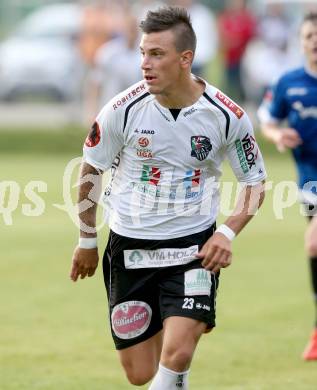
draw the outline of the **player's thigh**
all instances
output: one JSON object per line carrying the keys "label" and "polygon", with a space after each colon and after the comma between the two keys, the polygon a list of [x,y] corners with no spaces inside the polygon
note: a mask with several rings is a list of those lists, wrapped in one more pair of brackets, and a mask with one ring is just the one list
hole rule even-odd
{"label": "player's thigh", "polygon": [[161,363],[166,366],[178,370],[184,370],[188,368],[192,359],[197,344],[201,336],[206,330],[207,324],[204,322],[190,318],[177,316],[172,316],[164,319],[164,337],[161,356]]}
{"label": "player's thigh", "polygon": [[167,271],[160,283],[160,299],[161,315],[163,320],[173,316],[190,318],[206,324],[206,333],[215,326],[216,312],[216,298],[219,281],[219,274],[216,275],[203,268],[199,259],[185,266],[176,267],[172,270]]}
{"label": "player's thigh", "polygon": [[156,279],[155,270],[147,269],[128,269],[125,264],[125,250],[132,248],[134,253],[134,247],[138,242],[135,240],[127,239],[115,234],[111,234],[109,242],[105,252],[103,263],[104,277],[108,295],[110,324],[112,335],[117,350],[124,350],[151,338],[162,330],[162,323],[159,302],[159,290],[152,287],[156,285]]}

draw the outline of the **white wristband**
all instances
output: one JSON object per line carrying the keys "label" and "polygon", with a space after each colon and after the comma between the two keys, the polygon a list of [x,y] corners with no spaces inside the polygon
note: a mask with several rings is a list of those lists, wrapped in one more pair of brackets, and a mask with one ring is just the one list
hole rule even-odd
{"label": "white wristband", "polygon": [[79,240],[79,244],[78,244],[80,248],[86,249],[90,249],[97,248],[97,237],[87,238],[80,237]]}
{"label": "white wristband", "polygon": [[215,232],[220,233],[222,233],[224,235],[231,241],[235,238],[236,235],[234,231],[226,225],[224,223],[217,228]]}

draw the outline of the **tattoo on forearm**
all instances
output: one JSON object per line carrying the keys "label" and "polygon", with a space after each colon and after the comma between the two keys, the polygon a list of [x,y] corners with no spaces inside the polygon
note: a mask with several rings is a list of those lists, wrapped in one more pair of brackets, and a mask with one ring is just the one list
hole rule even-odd
{"label": "tattoo on forearm", "polygon": [[80,183],[78,199],[78,206],[79,218],[81,234],[88,237],[96,235],[96,216],[97,206],[101,190],[102,171],[96,169],[87,163],[83,163],[80,176]]}

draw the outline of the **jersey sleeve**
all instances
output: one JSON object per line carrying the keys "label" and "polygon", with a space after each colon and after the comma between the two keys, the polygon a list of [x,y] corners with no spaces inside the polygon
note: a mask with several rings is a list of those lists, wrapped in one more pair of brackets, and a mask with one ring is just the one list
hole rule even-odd
{"label": "jersey sleeve", "polygon": [[246,183],[248,185],[253,185],[257,184],[266,178],[266,173],[263,158],[255,138],[252,125],[246,113],[244,113],[243,117],[234,121],[230,127],[226,147],[226,155],[229,161],[231,167],[238,181],[242,183]]}
{"label": "jersey sleeve", "polygon": [[114,110],[109,102],[101,111],[97,117],[85,141],[83,149],[83,160],[92,166],[103,171],[109,170],[114,159],[121,150],[124,144],[123,129],[123,122],[120,114]]}
{"label": "jersey sleeve", "polygon": [[258,115],[260,122],[264,124],[272,122],[279,122],[283,120],[287,117],[288,113],[287,106],[287,102],[285,98],[285,89],[283,79],[281,79],[269,88],[266,92],[258,111]]}

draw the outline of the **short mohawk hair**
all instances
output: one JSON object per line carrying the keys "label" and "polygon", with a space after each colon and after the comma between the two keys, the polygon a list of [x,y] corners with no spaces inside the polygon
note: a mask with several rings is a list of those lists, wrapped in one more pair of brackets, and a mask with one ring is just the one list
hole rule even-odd
{"label": "short mohawk hair", "polygon": [[196,49],[196,35],[193,29],[190,16],[185,8],[168,6],[170,7],[162,7],[154,11],[148,11],[145,20],[141,21],[140,26],[142,32],[147,34],[155,32],[159,32],[169,30],[174,30],[176,34],[175,44],[177,51],[192,50],[194,53]]}

